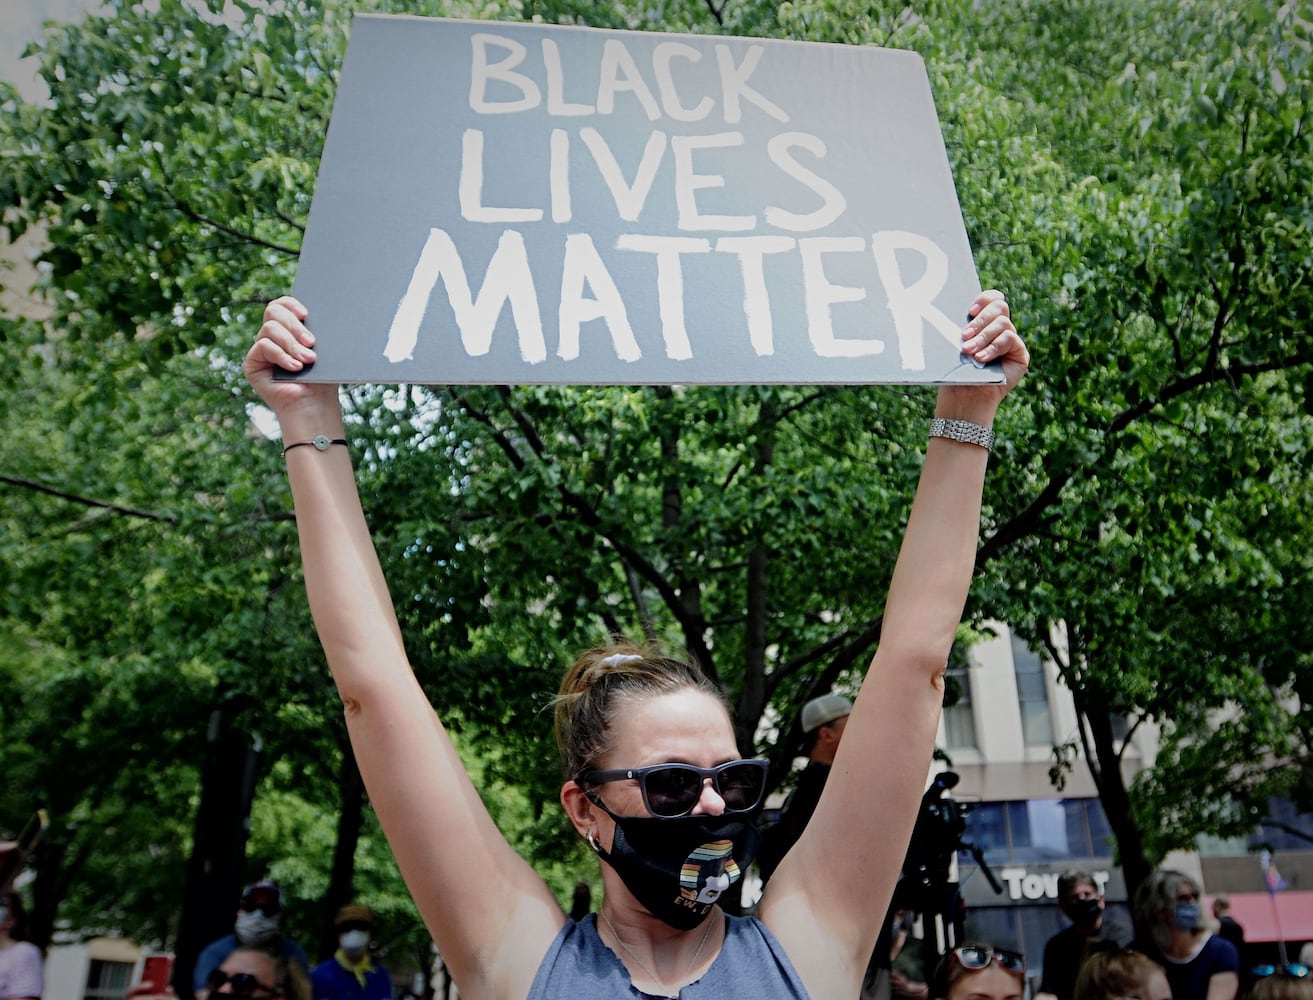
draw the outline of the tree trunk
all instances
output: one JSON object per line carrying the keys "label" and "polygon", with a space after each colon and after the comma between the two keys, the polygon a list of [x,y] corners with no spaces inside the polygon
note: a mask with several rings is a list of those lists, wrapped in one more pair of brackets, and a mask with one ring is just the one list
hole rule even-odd
{"label": "tree trunk", "polygon": [[350,742],[344,739],[339,777],[339,794],[340,800],[336,839],[329,882],[323,905],[323,919],[319,942],[319,959],[323,960],[333,955],[337,947],[337,937],[333,922],[336,913],[340,907],[352,901],[354,893],[354,872],[355,856],[362,826],[365,795],[363,782]]}
{"label": "tree trunk", "polygon": [[231,728],[230,722],[236,707],[220,696],[210,715],[201,780],[201,798],[195,821],[192,853],[189,860],[171,983],[181,1000],[192,1000],[192,972],[201,950],[212,941],[232,932],[235,908],[243,885],[250,808],[253,799],[261,746],[258,738]]}
{"label": "tree trunk", "polygon": [[1135,891],[1153,869],[1144,854],[1143,838],[1134,817],[1129,794],[1122,772],[1120,751],[1113,733],[1107,699],[1087,690],[1079,693],[1075,700],[1077,709],[1084,716],[1091,738],[1095,759],[1089,763],[1104,811],[1117,842],[1117,855],[1123,874],[1129,899],[1133,899]]}

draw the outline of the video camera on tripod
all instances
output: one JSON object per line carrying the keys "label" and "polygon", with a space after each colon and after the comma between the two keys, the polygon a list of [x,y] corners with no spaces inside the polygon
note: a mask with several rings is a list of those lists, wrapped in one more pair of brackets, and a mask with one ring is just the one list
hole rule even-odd
{"label": "video camera on tripod", "polygon": [[924,795],[894,897],[895,905],[927,915],[944,915],[954,919],[956,887],[951,881],[952,860],[957,852],[969,852],[996,893],[1002,894],[1004,889],[986,863],[981,848],[962,839],[970,806],[945,795],[960,782],[960,776],[951,770],[938,773]]}

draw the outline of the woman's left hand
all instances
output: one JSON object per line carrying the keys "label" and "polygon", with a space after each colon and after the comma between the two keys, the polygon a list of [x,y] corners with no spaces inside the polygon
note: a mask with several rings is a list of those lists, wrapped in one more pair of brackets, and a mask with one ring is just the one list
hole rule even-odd
{"label": "woman's left hand", "polygon": [[1030,357],[1027,347],[1013,324],[1008,303],[1002,291],[991,289],[980,293],[970,306],[968,314],[971,318],[963,329],[961,350],[965,355],[982,363],[1000,361],[1005,379],[1003,385],[955,385],[943,387],[943,393],[992,396],[996,405],[1019,383],[1029,367]]}

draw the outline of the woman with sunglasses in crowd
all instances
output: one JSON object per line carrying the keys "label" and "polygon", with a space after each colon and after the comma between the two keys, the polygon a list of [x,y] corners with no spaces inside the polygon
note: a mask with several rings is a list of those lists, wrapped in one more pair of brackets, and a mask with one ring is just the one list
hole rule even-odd
{"label": "woman with sunglasses in crowd", "polygon": [[1257,966],[1249,970],[1253,982],[1246,995],[1246,1000],[1313,1000],[1313,977],[1308,966],[1301,963],[1288,963],[1283,965],[1270,964]]}
{"label": "woman with sunglasses in crowd", "polygon": [[1022,953],[979,943],[970,943],[951,950],[940,960],[930,983],[929,1000],[1022,1000],[1025,990],[1026,961]]}
{"label": "woman with sunglasses in crowd", "polygon": [[882,637],[819,805],[804,835],[779,866],[753,917],[728,920],[715,902],[741,875],[756,847],[754,819],[765,790],[765,764],[742,760],[725,703],[697,668],[638,647],[613,646],[585,654],[568,672],[554,707],[566,770],[560,800],[575,829],[602,861],[603,898],[597,914],[570,922],[545,883],[500,835],[409,667],[391,602],[357,496],[336,386],[272,378],[275,366],[295,372],[314,360],[313,317],[293,298],[274,300],[246,360],[247,378],[281,423],[311,610],[345,709],[352,744],[374,806],[416,903],[465,1000],[647,995],[709,1000],[856,997],[912,831],[932,755],[943,696],[943,674],[972,576],[991,426],[1000,402],[1022,377],[1030,360],[1000,292],[984,292],[971,304],[962,334],[963,354],[980,362],[1001,361],[1002,384],[941,387],[918,488],[884,613]]}
{"label": "woman with sunglasses in crowd", "polygon": [[232,997],[242,1000],[311,1000],[310,979],[300,967],[283,956],[258,948],[239,947],[228,956],[207,979],[207,1000]]}

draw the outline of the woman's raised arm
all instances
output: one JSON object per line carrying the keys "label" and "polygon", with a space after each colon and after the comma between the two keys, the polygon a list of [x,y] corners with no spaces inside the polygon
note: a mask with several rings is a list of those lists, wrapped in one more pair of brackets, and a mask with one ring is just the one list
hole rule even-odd
{"label": "woman's raised arm", "polygon": [[[885,608],[880,643],[845,728],[822,798],[804,833],[773,875],[758,912],[784,945],[814,995],[855,995],[900,871],[927,778],[942,705],[943,674],[959,623],[973,572],[988,451],[979,444],[931,436]],[[999,402],[1019,381],[1029,365],[1028,351],[1012,324],[1001,292],[983,292],[970,307],[971,320],[963,332],[963,352],[980,361],[1001,360],[1006,380],[1002,385],[942,387],[935,416],[991,429]]]}
{"label": "woman's raised arm", "polygon": [[353,749],[373,805],[416,904],[463,994],[470,997],[525,996],[541,958],[566,917],[538,874],[513,851],[493,823],[408,664],[393,606],[362,511],[347,446],[337,386],[273,379],[275,366],[295,372],[314,360],[314,337],[306,325],[307,311],[296,299],[285,297],[270,303],[244,365],[248,381],[278,417],[283,435],[311,612],[344,707]]}

